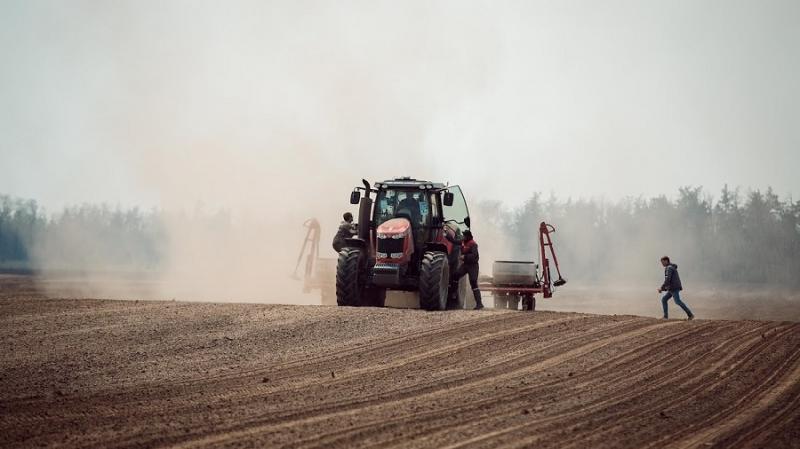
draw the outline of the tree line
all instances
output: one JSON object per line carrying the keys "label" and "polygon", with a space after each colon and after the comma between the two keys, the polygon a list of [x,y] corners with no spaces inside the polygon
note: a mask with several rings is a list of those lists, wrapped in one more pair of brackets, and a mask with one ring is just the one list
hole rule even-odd
{"label": "tree line", "polygon": [[[780,197],[771,189],[742,191],[725,186],[716,199],[699,187],[682,187],[676,197],[628,198],[616,201],[593,199],[561,199],[536,193],[518,207],[510,208],[498,201],[484,201],[473,206],[473,229],[482,249],[482,271],[489,271],[491,259],[532,259],[536,249],[538,222],[545,221],[556,226],[555,242],[557,254],[566,275],[571,278],[606,284],[653,280],[661,255],[668,255],[680,266],[682,276],[691,283],[740,285],[745,284],[768,284],[787,287],[800,287],[800,201]],[[0,195],[0,269],[24,270],[43,269],[159,270],[168,260],[169,233],[165,224],[169,217],[161,210],[124,209],[101,205],[84,205],[69,207],[50,215],[34,201]],[[182,223],[200,225],[213,229],[232,226],[225,213],[211,214],[196,213],[193,217],[178,217]]]}
{"label": "tree line", "polygon": [[14,198],[0,194],[0,269],[26,271],[38,269],[73,270],[95,269],[112,271],[117,270],[157,270],[166,257],[164,251],[168,236],[160,212],[156,210],[145,211],[135,208],[125,210],[104,205],[84,205],[68,207],[55,214],[49,214],[34,201]]}
{"label": "tree line", "polygon": [[537,231],[539,221],[546,221],[556,226],[555,244],[559,262],[568,276],[599,284],[653,281],[653,273],[659,271],[658,258],[667,254],[681,269],[682,276],[697,284],[718,285],[768,284],[785,287],[800,287],[800,201],[780,198],[771,188],[744,192],[725,186],[716,200],[700,187],[680,187],[677,197],[629,198],[612,202],[594,199],[562,200],[535,193],[519,208],[507,209],[498,201],[486,201],[479,204],[476,211],[487,225],[494,241],[505,235],[504,251],[511,257],[530,259],[538,238]]}

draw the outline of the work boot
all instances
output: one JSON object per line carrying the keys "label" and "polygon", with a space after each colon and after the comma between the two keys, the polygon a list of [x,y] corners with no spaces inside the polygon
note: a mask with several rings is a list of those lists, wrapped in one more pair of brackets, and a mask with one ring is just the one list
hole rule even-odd
{"label": "work boot", "polygon": [[479,289],[473,289],[473,293],[476,303],[474,310],[480,310],[484,308],[481,298],[481,294]]}
{"label": "work boot", "polygon": [[694,315],[689,315],[687,319],[689,321],[693,320],[694,319]]}

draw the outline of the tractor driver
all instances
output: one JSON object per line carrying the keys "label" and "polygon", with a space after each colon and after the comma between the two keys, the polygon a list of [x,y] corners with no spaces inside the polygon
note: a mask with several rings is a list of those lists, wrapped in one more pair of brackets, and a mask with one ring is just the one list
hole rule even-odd
{"label": "tractor driver", "polygon": [[421,217],[420,206],[419,202],[411,193],[407,193],[405,198],[400,201],[397,207],[397,211],[399,212],[404,209],[406,209],[410,212],[412,224],[416,226],[417,225],[421,224]]}
{"label": "tractor driver", "polygon": [[465,230],[463,236],[461,254],[460,258],[462,262],[456,273],[456,278],[460,280],[464,275],[468,275],[470,284],[476,303],[475,310],[479,310],[484,308],[481,298],[481,294],[478,286],[479,260],[478,246],[474,239],[470,230]]}

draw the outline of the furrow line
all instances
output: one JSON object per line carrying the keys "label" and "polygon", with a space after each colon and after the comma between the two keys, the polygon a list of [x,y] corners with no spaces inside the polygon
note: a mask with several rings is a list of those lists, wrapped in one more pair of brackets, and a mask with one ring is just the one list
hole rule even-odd
{"label": "furrow line", "polygon": [[[565,412],[556,415],[528,421],[524,423],[479,436],[475,438],[448,446],[448,448],[466,447],[474,443],[481,443],[519,431],[534,426],[537,430],[537,435],[526,438],[517,438],[515,447],[527,447],[544,438],[551,433],[547,429],[558,431],[564,428],[560,423],[578,420],[578,416],[595,415],[603,409],[618,405],[648,394],[653,390],[675,382],[681,382],[692,375],[690,370],[696,366],[702,369],[703,358],[695,358],[689,362],[681,364],[670,379],[654,383],[634,382],[634,387],[627,391],[621,396],[612,393],[596,403],[577,406]],[[728,346],[733,344],[733,340],[728,340],[705,352],[706,354],[713,355]],[[761,329],[756,327],[748,333],[760,333]],[[676,358],[679,362],[682,357]]]}
{"label": "furrow line", "polygon": [[335,416],[343,416],[372,405],[385,404],[408,401],[422,397],[429,397],[474,385],[494,377],[512,377],[522,370],[529,369],[540,370],[560,363],[571,358],[584,354],[622,338],[635,334],[645,333],[653,328],[669,325],[671,323],[659,323],[651,326],[636,320],[630,320],[557,343],[536,352],[543,352],[548,349],[553,350],[579,340],[616,329],[636,325],[645,324],[645,326],[588,343],[563,353],[537,361],[531,356],[515,356],[483,370],[473,370],[446,381],[440,381],[426,386],[425,388],[394,392],[390,395],[381,395],[367,400],[352,402],[346,405],[338,404],[334,407],[326,407],[313,411],[309,417],[307,413],[298,415],[281,417],[271,422],[248,423],[240,429],[233,429],[229,433],[205,436],[201,439],[184,441],[174,447],[197,447],[203,444],[217,444],[227,440],[263,433],[271,428],[278,428],[296,425],[301,422],[307,423],[316,422]]}
{"label": "furrow line", "polygon": [[[694,401],[702,392],[712,390],[724,382],[723,376],[713,376],[720,367],[733,365],[740,366],[751,361],[759,354],[779,343],[779,339],[792,331],[790,326],[766,341],[758,335],[737,346],[727,356],[705,369],[696,376],[681,382],[671,382],[657,389],[667,389],[671,390],[679,386],[693,386],[683,393],[677,393],[667,400],[657,397],[653,397],[649,391],[633,399],[638,400],[634,408],[603,416],[603,422],[610,422],[615,424],[593,433],[592,438],[600,438],[604,435],[613,435],[623,429],[626,416],[654,415],[688,401]],[[660,447],[674,439],[670,436],[662,434],[651,443],[649,447]],[[574,444],[579,447],[585,445],[587,441],[581,441]],[[565,440],[564,447],[570,447],[571,442]],[[684,427],[681,432],[686,432],[688,428]]]}
{"label": "furrow line", "polygon": [[[544,382],[487,399],[472,402],[458,406],[435,410],[402,415],[389,421],[383,420],[376,420],[358,426],[308,438],[292,446],[303,447],[319,447],[334,446],[337,439],[346,435],[351,436],[355,434],[362,437],[377,434],[388,434],[393,429],[418,424],[435,424],[439,427],[438,421],[453,416],[461,416],[466,413],[480,410],[492,405],[513,403],[515,398],[531,395],[563,382],[561,379]],[[669,340],[683,335],[703,332],[703,328],[699,326],[694,328],[684,329],[677,333],[664,336],[642,347],[635,348],[597,365],[577,375],[573,380],[578,381],[584,378],[599,381],[598,373],[605,371],[613,371],[617,365],[644,357],[647,351],[669,344]],[[402,438],[382,441],[380,445],[389,445],[400,440],[404,441],[409,438],[409,434],[405,434]],[[651,365],[647,365],[639,368],[636,372],[648,369]],[[591,385],[597,382],[583,382],[582,386]],[[410,436],[427,433],[423,430]],[[515,413],[519,414],[519,408],[515,408]],[[626,377],[631,373],[620,375]],[[570,388],[570,392],[574,392],[574,388]],[[414,438],[415,443],[421,441]]]}
{"label": "furrow line", "polygon": [[[383,398],[412,396],[418,394],[418,390],[422,392],[445,387],[441,387],[440,382],[434,381],[412,386],[406,388],[394,389],[376,396],[367,397],[354,400],[350,399],[328,403],[324,403],[311,409],[304,408],[279,415],[273,415],[267,418],[270,422],[296,418],[300,416],[338,410],[343,408],[348,409],[358,407],[364,404],[379,401]],[[191,398],[185,398],[172,403],[183,408],[172,409],[171,414],[182,411],[190,411],[196,409],[197,405]],[[600,329],[596,332],[607,331],[612,328],[636,322],[636,318],[632,317],[625,321],[611,322],[615,324]],[[549,320],[538,323],[542,328],[554,326],[562,323],[562,320]],[[227,390],[215,395],[204,395],[205,398],[218,398],[227,393]],[[251,419],[256,423],[263,422],[265,418],[262,414]],[[329,389],[331,384],[326,380],[320,386]],[[146,416],[147,410],[138,410],[137,412]],[[162,436],[162,432],[154,431],[151,436],[156,435]],[[138,440],[145,435],[140,435],[134,437]],[[126,442],[122,440],[118,442],[124,446]],[[266,398],[258,398],[258,401],[263,402]],[[590,334],[585,334],[576,338],[588,336]],[[239,427],[244,425],[238,424],[234,427]],[[256,390],[260,387],[250,387]],[[485,369],[492,369],[491,365]],[[249,422],[246,418],[244,422]]]}

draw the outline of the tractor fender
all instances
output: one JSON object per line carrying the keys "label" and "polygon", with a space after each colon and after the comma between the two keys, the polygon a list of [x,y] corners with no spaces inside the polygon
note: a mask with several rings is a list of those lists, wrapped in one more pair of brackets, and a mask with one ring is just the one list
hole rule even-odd
{"label": "tractor fender", "polygon": [[439,242],[427,242],[425,245],[425,251],[437,251],[442,252],[446,254],[450,254],[447,245],[444,244]]}
{"label": "tractor fender", "polygon": [[366,241],[362,239],[357,237],[352,237],[354,238],[347,238],[345,239],[346,247],[365,248],[367,248],[367,245]]}

